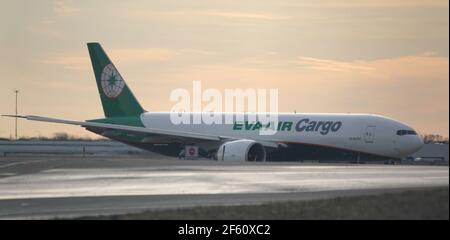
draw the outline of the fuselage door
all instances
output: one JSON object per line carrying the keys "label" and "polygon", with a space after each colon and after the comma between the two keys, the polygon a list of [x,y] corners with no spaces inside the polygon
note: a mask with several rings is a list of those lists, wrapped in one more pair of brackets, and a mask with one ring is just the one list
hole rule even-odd
{"label": "fuselage door", "polygon": [[372,143],[374,142],[375,132],[376,127],[374,126],[368,126],[366,129],[364,136],[364,139],[366,143]]}

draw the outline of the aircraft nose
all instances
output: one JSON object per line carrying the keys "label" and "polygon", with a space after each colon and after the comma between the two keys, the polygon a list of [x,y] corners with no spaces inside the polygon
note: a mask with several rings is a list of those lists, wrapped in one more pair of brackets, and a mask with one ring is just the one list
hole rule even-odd
{"label": "aircraft nose", "polygon": [[401,141],[399,141],[398,149],[401,154],[404,155],[412,154],[418,151],[424,144],[424,143],[420,136],[416,135],[407,135],[401,137]]}
{"label": "aircraft nose", "polygon": [[421,149],[424,144],[424,142],[422,138],[419,136],[417,135],[412,139],[411,144],[411,149],[412,147],[411,151],[414,152],[419,151],[417,150]]}

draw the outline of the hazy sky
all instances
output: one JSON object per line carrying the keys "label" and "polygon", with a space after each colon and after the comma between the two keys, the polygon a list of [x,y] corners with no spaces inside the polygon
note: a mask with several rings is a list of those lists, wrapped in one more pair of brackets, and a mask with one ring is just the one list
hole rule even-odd
{"label": "hazy sky", "polygon": [[[380,114],[408,123],[422,133],[437,133],[448,137],[449,125],[449,0],[397,1],[390,0],[364,1],[356,0],[332,1],[270,0],[233,1],[180,1],[8,1],[0,0],[0,114],[14,113],[14,88],[19,88],[19,114],[30,114],[80,120],[104,117],[85,42],[95,41],[101,43],[145,109],[152,111],[168,111],[175,104],[169,100],[170,92],[177,87],[192,89],[192,80],[201,80],[204,88],[279,88],[279,110],[287,112],[343,112]],[[50,136],[56,132],[67,132],[80,136],[93,136],[82,128],[69,126],[19,120],[19,135],[34,136],[41,135]],[[8,137],[14,133],[14,119],[0,118],[0,137]]]}

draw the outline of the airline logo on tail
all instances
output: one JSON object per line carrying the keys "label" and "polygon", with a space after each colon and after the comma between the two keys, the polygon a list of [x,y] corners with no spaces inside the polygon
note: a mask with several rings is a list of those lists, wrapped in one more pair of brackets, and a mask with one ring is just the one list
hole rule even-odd
{"label": "airline logo on tail", "polygon": [[113,64],[109,63],[111,64],[106,65],[103,70],[101,76],[101,83],[102,89],[104,93],[108,98],[113,99],[119,96],[125,84],[123,79]]}

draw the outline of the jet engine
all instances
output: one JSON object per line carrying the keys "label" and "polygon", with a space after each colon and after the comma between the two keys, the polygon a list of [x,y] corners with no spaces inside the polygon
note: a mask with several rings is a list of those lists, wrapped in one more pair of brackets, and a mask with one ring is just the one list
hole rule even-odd
{"label": "jet engine", "polygon": [[266,153],[265,149],[262,144],[255,141],[251,140],[242,139],[242,140],[229,141],[221,145],[218,150],[216,155],[218,161],[266,161]]}

